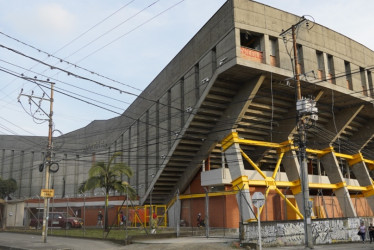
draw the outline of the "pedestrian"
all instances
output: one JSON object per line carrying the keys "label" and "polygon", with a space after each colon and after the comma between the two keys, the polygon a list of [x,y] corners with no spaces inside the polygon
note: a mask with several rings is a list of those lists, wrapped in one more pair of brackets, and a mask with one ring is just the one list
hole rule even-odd
{"label": "pedestrian", "polygon": [[366,229],[365,224],[364,226],[364,222],[361,222],[361,226],[359,226],[358,230],[359,228],[359,230],[358,234],[360,235],[363,243],[365,243]]}
{"label": "pedestrian", "polygon": [[197,227],[205,227],[204,219],[202,218],[201,213],[198,213],[197,220]]}
{"label": "pedestrian", "polygon": [[151,222],[150,221],[151,225],[151,234],[155,234],[156,232],[157,227],[158,225],[158,221],[157,214],[154,212],[153,211]]}
{"label": "pedestrian", "polygon": [[99,211],[97,219],[97,226],[101,226],[99,227],[103,228],[103,216],[101,211]]}
{"label": "pedestrian", "polygon": [[374,241],[374,227],[372,223],[370,223],[370,226],[368,228],[370,240],[370,244],[371,243]]}
{"label": "pedestrian", "polygon": [[126,226],[126,217],[121,210],[120,215],[120,225],[121,225],[125,224]]}

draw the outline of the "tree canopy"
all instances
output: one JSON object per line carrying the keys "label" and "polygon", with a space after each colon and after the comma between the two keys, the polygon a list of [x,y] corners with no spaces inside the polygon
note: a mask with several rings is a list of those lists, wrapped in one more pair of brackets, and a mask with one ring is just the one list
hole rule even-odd
{"label": "tree canopy", "polygon": [[12,178],[5,180],[4,180],[0,178],[0,198],[5,199],[7,198],[10,199],[10,195],[15,192],[18,188],[17,186],[17,182]]}
{"label": "tree canopy", "polygon": [[122,154],[119,152],[113,154],[108,163],[100,161],[93,164],[89,171],[89,175],[88,179],[81,184],[79,189],[82,193],[89,190],[93,190],[97,188],[101,188],[104,190],[106,198],[105,201],[105,229],[109,228],[108,227],[108,210],[107,212],[109,193],[111,191],[116,191],[128,194],[128,196],[132,198],[136,196],[136,191],[130,186],[128,182],[121,180],[121,176],[126,176],[131,179],[133,173],[130,167],[121,162],[117,163],[116,164],[115,159]]}

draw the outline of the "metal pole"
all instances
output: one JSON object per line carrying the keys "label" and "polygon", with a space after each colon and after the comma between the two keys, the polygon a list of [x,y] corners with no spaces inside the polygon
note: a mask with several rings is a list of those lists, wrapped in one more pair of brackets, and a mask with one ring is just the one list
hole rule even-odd
{"label": "metal pole", "polygon": [[175,209],[175,213],[177,213],[177,226],[176,224],[177,228],[177,237],[181,236],[180,235],[180,208],[181,204],[180,206],[179,193],[179,188],[177,191],[176,204]]}
{"label": "metal pole", "polygon": [[[303,197],[304,219],[305,245],[305,246],[309,248],[313,248],[312,230],[311,223],[310,211],[309,206],[309,186],[307,166],[306,149],[306,130],[304,122],[302,118],[298,113],[297,116],[297,121],[298,127],[297,125],[299,136],[299,144],[300,164],[302,179],[301,178],[302,184]],[[296,86],[297,96],[297,100],[301,100],[301,93],[300,78],[299,76],[301,72],[299,72],[298,63],[298,56],[296,40],[296,25],[293,25],[292,28],[293,48],[294,52],[295,72]]]}
{"label": "metal pole", "polygon": [[126,209],[127,207],[126,214],[125,229],[125,243],[127,246],[128,242],[127,242],[128,240],[128,228],[127,224],[129,219],[129,214],[128,203],[129,205],[128,198],[128,186],[126,186]]}
{"label": "metal pole", "polygon": [[259,250],[262,250],[262,244],[261,231],[260,216],[260,208],[262,207],[258,207],[257,210],[257,215],[258,227],[259,243]]}
{"label": "metal pole", "polygon": [[239,189],[239,217],[240,215],[239,222],[239,235],[240,233],[239,239],[242,240],[244,239],[243,235],[244,235],[243,229],[243,225],[242,210],[242,191],[243,190]]}
{"label": "metal pole", "polygon": [[153,186],[150,193],[150,215],[149,222],[151,230],[151,233],[155,231],[153,231],[154,229],[152,228],[153,224],[153,213],[152,202],[152,198]]}
{"label": "metal pole", "polygon": [[[68,217],[68,210],[69,196],[65,196],[67,197],[66,208],[66,217]],[[65,237],[67,234],[67,229],[65,225]]]}
{"label": "metal pole", "polygon": [[84,203],[83,212],[83,232],[85,237],[85,230],[86,232],[85,227],[86,222],[85,211],[85,194],[83,194]]}
{"label": "metal pole", "polygon": [[37,215],[38,219],[37,228],[36,227],[37,231],[40,227],[40,196],[37,195],[38,199],[38,204]]}
{"label": "metal pole", "polygon": [[[50,175],[49,170],[51,161],[52,141],[52,130],[53,122],[52,118],[53,114],[53,91],[54,83],[51,83],[50,106],[49,123],[48,144],[47,150],[47,154],[45,170],[45,189],[49,190],[49,183]],[[49,197],[45,197],[44,200],[43,224],[42,239],[45,244],[47,241],[48,219],[49,215]]]}
{"label": "metal pole", "polygon": [[210,234],[209,227],[210,227],[209,222],[209,189],[207,188],[205,188],[206,192],[206,203],[205,220],[206,236],[206,238],[209,238],[209,232]]}

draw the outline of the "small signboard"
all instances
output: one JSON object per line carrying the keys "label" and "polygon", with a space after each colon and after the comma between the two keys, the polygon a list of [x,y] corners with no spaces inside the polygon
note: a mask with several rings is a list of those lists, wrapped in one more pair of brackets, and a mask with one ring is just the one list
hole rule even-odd
{"label": "small signboard", "polygon": [[263,206],[265,202],[265,198],[263,194],[260,192],[255,192],[252,197],[252,201],[254,206],[257,208],[259,208]]}
{"label": "small signboard", "polygon": [[54,196],[54,189],[41,189],[41,197],[46,198],[53,198]]}

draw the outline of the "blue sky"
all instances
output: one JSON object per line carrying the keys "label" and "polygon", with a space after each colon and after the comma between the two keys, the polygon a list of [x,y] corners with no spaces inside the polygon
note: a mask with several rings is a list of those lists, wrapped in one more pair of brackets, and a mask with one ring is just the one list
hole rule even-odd
{"label": "blue sky", "polygon": [[[129,104],[134,100],[134,96],[140,93],[220,7],[226,0],[128,0],[124,1],[74,0],[16,0],[10,1],[0,0],[0,31],[9,36],[18,39],[21,43],[0,33],[0,44],[42,61],[49,65],[62,68],[114,88],[112,89],[62,73],[0,47],[0,69],[33,78],[44,80],[48,78],[55,83],[57,89],[79,95],[88,102],[94,102],[107,109],[99,108],[77,100],[55,93],[54,111],[54,127],[63,133],[67,133],[84,126],[95,120],[109,119],[124,111]],[[374,2],[359,0],[354,1],[342,0],[319,1],[283,0],[264,0],[259,2],[299,15],[307,14],[313,16],[317,23],[324,25],[353,39],[374,50],[374,34],[371,27],[374,17],[369,11],[374,10]],[[20,79],[0,71],[0,134],[38,135],[47,136],[47,123],[39,124],[48,117],[37,109],[35,104],[29,105],[27,96],[20,96],[21,105],[17,100],[21,90],[27,95],[42,96],[43,90],[34,83]],[[41,104],[42,109],[49,110],[49,103],[45,99]],[[42,50],[71,63],[61,62],[52,56],[43,53]],[[130,92],[135,95],[127,95],[123,92]],[[27,113],[33,113],[34,118]]]}

